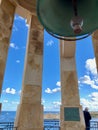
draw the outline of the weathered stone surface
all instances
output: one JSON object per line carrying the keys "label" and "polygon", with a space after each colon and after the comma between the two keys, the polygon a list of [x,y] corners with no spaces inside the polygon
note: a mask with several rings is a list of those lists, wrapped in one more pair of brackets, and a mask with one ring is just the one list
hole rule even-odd
{"label": "weathered stone surface", "polygon": [[74,57],[70,58],[67,58],[61,57],[61,67],[62,71],[75,71],[76,69],[75,58]]}
{"label": "weathered stone surface", "polygon": [[32,55],[34,56],[30,56],[28,59],[28,63],[26,71],[26,74],[24,78],[24,84],[27,85],[36,85],[40,86],[42,82],[41,77],[42,79],[42,73],[41,75],[42,71],[42,56],[40,55]]}
{"label": "weathered stone surface", "polygon": [[94,49],[95,57],[96,65],[97,71],[98,73],[98,30],[96,30],[92,35],[92,40]]}
{"label": "weathered stone surface", "polygon": [[9,1],[3,0],[1,1],[0,10],[0,40],[2,40],[4,38],[9,38],[11,33],[12,26],[13,20],[15,9],[15,8]]}
{"label": "weathered stone surface", "polygon": [[55,114],[47,113],[49,114],[44,114],[44,119],[56,119],[60,120],[60,114],[57,114],[53,113]]}
{"label": "weathered stone surface", "polygon": [[[61,100],[60,117],[60,122],[61,130],[75,130],[79,128],[81,130],[85,130],[85,125],[83,115],[82,109],[80,105],[79,91],[78,88],[78,82],[76,70],[75,57],[75,42],[61,41],[61,46],[60,44],[61,50],[60,48],[61,52],[61,56],[60,54],[61,58]],[[76,120],[70,121],[68,121],[63,118],[66,116],[63,116],[67,113],[64,113],[65,108],[69,108],[67,107],[71,108],[75,108],[79,109],[79,120],[75,121]],[[71,112],[70,113],[71,115]],[[70,117],[71,119],[71,116]]]}
{"label": "weathered stone surface", "polygon": [[36,0],[16,0],[17,3],[24,8],[28,10],[32,13],[34,14],[32,15],[36,14]]}
{"label": "weathered stone surface", "polygon": [[41,92],[41,86],[34,85],[36,86],[33,85],[29,86],[31,85],[26,85],[22,92],[22,98],[23,96],[22,101],[22,103],[32,104],[36,104],[37,103],[41,104],[41,94],[42,90]]}
{"label": "weathered stone surface", "polygon": [[62,104],[66,106],[76,106],[80,104],[79,99],[78,83],[77,81],[76,72],[74,71],[70,72],[72,71],[67,72],[69,71],[64,71],[62,74],[61,79],[62,83],[61,81],[62,89],[61,87],[62,91],[61,89],[62,95]]}
{"label": "weathered stone surface", "polygon": [[[81,121],[64,121],[64,111],[65,105],[62,105],[60,111],[61,109],[60,118],[60,122],[61,130],[74,130],[78,129],[81,130],[85,130],[85,126],[84,121],[82,108],[79,104],[79,106],[74,106],[78,108],[79,108],[80,120]],[[72,107],[71,105],[70,107]],[[67,109],[67,106],[66,107]]]}
{"label": "weathered stone surface", "polygon": [[17,111],[16,121],[15,122],[15,126],[18,126],[18,130],[42,130],[43,128],[43,107],[41,104],[41,96],[42,90],[41,92],[42,86],[42,72],[43,54],[43,30],[41,26],[40,26],[37,18],[33,16],[32,15],[31,20],[29,35],[29,39],[27,47],[26,56],[25,64],[24,75],[23,84],[22,88],[21,99],[20,103],[19,108]]}
{"label": "weathered stone surface", "polygon": [[[18,13],[18,14],[27,19],[27,20],[30,25],[29,35],[28,39],[29,39],[27,46],[24,74],[22,90],[20,104],[18,108],[15,122],[15,126],[18,126],[18,130],[43,130],[43,107],[41,104],[42,79],[43,51],[43,28],[40,24],[37,17],[36,16],[36,0],[0,0],[0,87],[1,89],[3,78],[7,55],[9,44],[10,37],[13,21],[14,16],[14,12]],[[61,130],[75,130],[79,128],[80,130],[84,130],[84,120],[83,115],[82,108],[80,105],[78,86],[77,74],[76,74],[75,53],[76,44],[74,41],[72,42],[61,41],[61,47],[60,45],[61,55],[60,53],[61,59],[61,82],[62,102],[60,115],[61,125]],[[67,122],[69,121],[64,121],[64,108],[66,107],[75,107],[79,108],[80,120],[75,122],[73,121]],[[98,38],[98,31],[94,32],[92,36],[93,38],[94,47],[97,66],[97,71],[98,69],[98,44],[97,46]],[[49,118],[51,118],[51,115],[48,115]]]}
{"label": "weathered stone surface", "polygon": [[18,113],[17,113],[15,122],[14,126],[18,126],[18,130],[34,130],[36,129],[43,130],[43,106],[42,106],[39,104],[34,104],[22,103],[24,104],[20,104],[18,108]]}
{"label": "weathered stone surface", "polygon": [[4,73],[6,62],[8,50],[10,39],[11,32],[12,30],[14,15],[15,10],[15,6],[11,5],[13,4],[6,0],[1,0],[0,3],[0,91],[1,93],[3,79],[4,75]]}
{"label": "weathered stone surface", "polygon": [[[78,84],[77,76],[76,71],[75,56],[75,42],[72,43],[68,42],[69,41],[63,43],[63,41],[61,41],[61,50],[63,50],[63,54],[61,51],[61,84],[62,88],[61,86],[62,98],[62,104],[66,106],[73,106],[80,105],[79,97]],[[70,51],[66,51],[66,47],[68,50]],[[70,46],[68,49],[67,47],[70,45]]]}
{"label": "weathered stone surface", "polygon": [[75,49],[76,42],[74,41],[62,41],[64,40],[60,41],[61,45],[60,43],[60,54],[61,58],[68,58],[66,59],[73,58],[75,56],[75,52],[76,48]]}

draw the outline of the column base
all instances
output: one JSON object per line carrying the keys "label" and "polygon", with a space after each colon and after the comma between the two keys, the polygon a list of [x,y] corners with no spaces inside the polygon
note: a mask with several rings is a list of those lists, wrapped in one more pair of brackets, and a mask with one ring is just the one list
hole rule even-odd
{"label": "column base", "polygon": [[20,128],[22,127],[18,128],[20,130],[44,130],[44,128]]}
{"label": "column base", "polygon": [[67,107],[62,105],[61,107],[60,114],[60,124],[61,130],[79,130],[77,129],[81,130],[85,130],[85,125],[83,113],[82,108],[81,106],[73,106],[75,107],[71,106],[67,106]]}
{"label": "column base", "polygon": [[40,104],[29,104],[23,103],[25,104],[20,104],[18,108],[16,117],[14,125],[16,127],[18,127],[18,130],[43,130],[43,106]]}

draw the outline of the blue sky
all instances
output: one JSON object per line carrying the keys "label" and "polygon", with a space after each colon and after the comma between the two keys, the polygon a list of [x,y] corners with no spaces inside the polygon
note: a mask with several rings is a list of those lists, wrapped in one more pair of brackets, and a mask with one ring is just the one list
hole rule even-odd
{"label": "blue sky", "polygon": [[[1,101],[2,103],[2,110],[7,110],[12,111],[12,110],[16,111],[17,110],[17,106],[19,103],[22,85],[23,72],[24,68],[24,64],[26,47],[28,31],[28,25],[26,25],[26,20],[21,17],[17,15],[15,15],[14,23],[13,28],[12,34],[11,36],[9,49],[5,73],[2,89]],[[58,111],[60,110],[61,98],[61,93],[60,72],[60,54],[59,56],[60,51],[59,44],[59,40],[56,39],[51,36],[44,31],[44,46],[43,71],[42,78],[43,76],[42,83],[42,103],[44,106],[44,110],[47,111]],[[92,111],[98,111],[98,77],[96,69],[95,59],[92,42],[91,37],[91,36],[81,41],[77,41],[76,52],[76,63],[78,79],[79,92],[80,96],[80,101],[83,108],[86,106]]]}

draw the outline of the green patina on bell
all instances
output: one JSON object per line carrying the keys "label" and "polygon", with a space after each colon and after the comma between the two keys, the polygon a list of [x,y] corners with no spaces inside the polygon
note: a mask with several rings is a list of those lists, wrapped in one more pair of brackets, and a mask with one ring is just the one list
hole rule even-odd
{"label": "green patina on bell", "polygon": [[[37,0],[37,12],[38,18],[41,23],[48,32],[61,36],[72,37],[81,36],[89,33],[92,32],[98,28],[98,0]],[[80,26],[80,30],[77,29],[76,32],[75,32],[73,28],[77,28],[77,26],[74,24],[77,24],[77,22],[80,22],[78,26],[79,26]],[[75,22],[75,23],[73,22],[74,20]],[[74,27],[73,27],[74,25],[76,26]]]}

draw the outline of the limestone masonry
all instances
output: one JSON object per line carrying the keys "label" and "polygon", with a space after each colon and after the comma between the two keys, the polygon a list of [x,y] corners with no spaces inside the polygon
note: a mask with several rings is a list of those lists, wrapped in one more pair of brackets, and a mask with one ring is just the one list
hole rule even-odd
{"label": "limestone masonry", "polygon": [[[44,29],[39,22],[36,13],[36,0],[0,0],[0,91],[1,93],[6,62],[8,51],[12,29],[13,24],[14,16],[16,13],[22,17],[26,18],[27,19],[27,23],[30,27],[28,34],[28,41],[26,49],[26,55],[25,59],[24,72],[22,88],[20,103],[17,109],[17,112],[15,121],[14,125],[18,127],[18,130],[43,130],[43,106],[41,105],[42,81],[43,58],[43,33]],[[60,59],[61,81],[61,100],[60,115],[56,115],[55,114],[56,118],[60,118],[61,124],[60,123],[61,130],[85,130],[85,125],[83,116],[82,107],[80,104],[79,92],[78,87],[78,83],[76,65],[75,53],[76,51],[76,42],[74,41],[65,41],[61,40],[60,43]],[[92,34],[93,47],[94,47],[97,69],[98,69],[98,36],[98,30]],[[47,118],[51,118],[53,115],[49,114]],[[77,117],[74,115],[77,114]]]}

